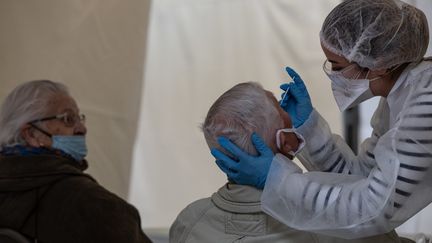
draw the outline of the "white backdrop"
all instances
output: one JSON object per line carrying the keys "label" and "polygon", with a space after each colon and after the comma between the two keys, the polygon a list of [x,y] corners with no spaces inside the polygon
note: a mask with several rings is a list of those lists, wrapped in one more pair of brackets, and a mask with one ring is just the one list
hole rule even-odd
{"label": "white backdrop", "polygon": [[142,223],[144,228],[168,227],[180,211],[188,204],[197,199],[209,196],[225,183],[225,176],[219,170],[209,152],[199,127],[212,103],[225,91],[237,83],[252,80],[261,82],[265,88],[272,90],[279,96],[279,84],[288,80],[283,68],[288,64],[297,70],[303,77],[309,88],[314,104],[328,120],[335,132],[340,132],[340,114],[331,95],[330,83],[324,75],[322,68],[324,56],[320,47],[318,32],[325,17],[338,1],[330,0],[289,1],[284,0],[159,0],[153,2],[151,11],[140,122],[135,147],[130,198],[131,202],[139,208],[142,218]]}

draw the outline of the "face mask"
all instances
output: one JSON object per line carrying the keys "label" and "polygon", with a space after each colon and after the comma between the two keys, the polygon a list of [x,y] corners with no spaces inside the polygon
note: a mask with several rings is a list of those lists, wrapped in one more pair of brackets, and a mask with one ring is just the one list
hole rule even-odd
{"label": "face mask", "polygon": [[341,112],[342,111],[355,106],[364,101],[373,97],[374,96],[369,87],[369,83],[373,80],[365,79],[349,79],[345,77],[339,73],[329,73],[328,76],[331,81],[331,85],[334,97],[339,108]]}
{"label": "face mask", "polygon": [[85,136],[81,135],[65,136],[67,135],[53,135],[44,130],[32,123],[29,125],[38,130],[47,136],[51,138],[52,142],[51,147],[60,150],[69,155],[78,161],[82,161],[87,154],[87,148],[86,143]]}
{"label": "face mask", "polygon": [[52,138],[52,147],[56,149],[58,149],[66,153],[71,156],[76,160],[78,161],[82,161],[85,157],[87,154],[87,148],[86,143],[85,136],[67,136],[53,135]]}
{"label": "face mask", "polygon": [[287,128],[283,129],[279,129],[276,134],[276,139],[277,147],[279,150],[283,150],[281,148],[280,133],[283,132],[290,132],[295,134],[299,141],[299,143],[298,147],[296,151],[290,151],[287,153],[291,155],[294,157],[303,149],[306,143],[305,144],[305,140],[303,136],[297,132],[296,132],[294,128]]}
{"label": "face mask", "polygon": [[[358,79],[362,71],[357,71],[353,77],[354,78],[348,78],[344,76],[344,72],[352,72],[354,68],[359,67],[355,64],[353,64],[344,68],[343,70],[337,71],[333,71],[331,68],[331,64],[327,59],[323,65],[323,69],[331,81],[332,91],[340,111],[343,111],[347,109],[355,106],[366,100],[370,99],[374,96],[372,92],[369,87],[370,82],[383,78],[383,75],[370,79],[368,79],[369,73],[369,69],[365,79]],[[400,64],[394,67],[388,72],[384,75],[387,75],[398,69],[402,65]]]}

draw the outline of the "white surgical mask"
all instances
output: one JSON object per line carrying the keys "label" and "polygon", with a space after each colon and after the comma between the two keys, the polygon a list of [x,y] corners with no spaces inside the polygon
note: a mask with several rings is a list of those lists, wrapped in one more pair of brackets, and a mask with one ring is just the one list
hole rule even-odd
{"label": "white surgical mask", "polygon": [[340,111],[345,111],[346,109],[354,107],[362,102],[371,98],[374,96],[372,92],[369,87],[370,79],[350,79],[346,78],[340,74],[335,74],[329,73],[328,76],[331,81],[331,85],[333,94]]}
{"label": "white surgical mask", "polygon": [[333,71],[325,65],[328,64],[327,59],[323,66],[324,71],[327,75],[331,81],[331,85],[333,94],[340,111],[344,111],[349,108],[353,107],[368,99],[372,98],[374,96],[372,92],[369,87],[371,81],[381,78],[382,77],[376,77],[372,79],[368,79],[369,71],[364,79],[358,79],[361,73],[359,70],[353,78],[349,78],[345,77],[343,73],[350,70],[356,66],[353,64],[340,71]]}
{"label": "white surgical mask", "polygon": [[294,133],[298,139],[299,141],[298,147],[296,151],[290,151],[287,153],[291,155],[294,157],[303,149],[306,143],[304,137],[300,134],[293,128],[286,128],[282,129],[279,129],[276,133],[276,141],[277,147],[279,150],[283,150],[281,148],[281,143],[280,136],[281,132],[287,132]]}

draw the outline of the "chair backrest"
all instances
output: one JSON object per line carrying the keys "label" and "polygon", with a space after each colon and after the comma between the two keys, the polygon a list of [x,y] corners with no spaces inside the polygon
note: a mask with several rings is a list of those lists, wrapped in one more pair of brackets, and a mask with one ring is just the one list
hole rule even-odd
{"label": "chair backrest", "polygon": [[3,243],[31,243],[32,241],[27,238],[20,233],[14,230],[6,228],[0,228],[0,242]]}

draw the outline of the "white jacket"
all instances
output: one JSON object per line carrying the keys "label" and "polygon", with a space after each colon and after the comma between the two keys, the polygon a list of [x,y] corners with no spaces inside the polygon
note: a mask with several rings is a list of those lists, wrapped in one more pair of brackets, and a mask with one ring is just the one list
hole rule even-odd
{"label": "white jacket", "polygon": [[432,62],[424,61],[419,64],[412,64],[407,67],[396,82],[387,98],[382,98],[371,122],[373,130],[372,136],[364,141],[358,154],[356,156],[342,138],[332,134],[325,120],[314,110],[308,119],[298,130],[304,137],[307,144],[298,157],[310,172],[304,174],[296,168],[291,161],[281,155],[275,156],[267,180],[262,197],[263,210],[277,219],[293,228],[347,238],[358,238],[388,232],[403,223],[426,206],[432,201]]}
{"label": "white jacket", "polygon": [[305,243],[340,243],[344,242],[357,243],[375,243],[406,242],[400,240],[394,231],[390,233],[356,240],[347,240],[300,231],[290,228],[262,212],[261,207],[260,199],[262,191],[252,187],[232,184],[226,184],[209,198],[202,199],[192,203],[188,206],[180,213],[170,229],[170,243],[229,243],[233,242],[256,243]]}

